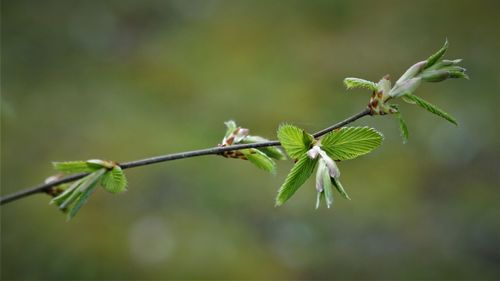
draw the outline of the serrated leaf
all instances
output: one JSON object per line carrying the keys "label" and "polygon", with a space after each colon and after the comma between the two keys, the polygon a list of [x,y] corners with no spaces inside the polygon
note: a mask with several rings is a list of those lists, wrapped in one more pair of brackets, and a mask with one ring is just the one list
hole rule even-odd
{"label": "serrated leaf", "polygon": [[310,159],[306,154],[302,154],[298,160],[292,168],[290,172],[287,176],[284,183],[280,188],[276,200],[276,206],[280,206],[293,196],[293,195],[304,183],[312,174],[316,165],[317,161],[316,159]]}
{"label": "serrated leaf", "polygon": [[350,77],[344,79],[344,85],[345,85],[347,89],[360,88],[369,89],[367,90],[377,91],[378,89],[378,87],[376,83],[366,80],[358,78],[354,78]]}
{"label": "serrated leaf", "polygon": [[448,40],[446,40],[442,48],[432,55],[427,59],[427,63],[425,67],[426,68],[428,68],[432,66],[441,59],[447,50],[449,45]]}
{"label": "serrated leaf", "polygon": [[332,178],[332,182],[333,184],[336,188],[339,193],[346,199],[351,200],[350,198],[343,187],[341,183],[338,179],[334,178]]}
{"label": "serrated leaf", "polygon": [[417,96],[409,94],[410,95],[406,95],[404,100],[410,103],[414,103],[432,113],[447,120],[448,121],[456,125],[458,125],[458,123],[455,118],[454,118],[450,115],[438,107],[432,104]]}
{"label": "serrated leaf", "polygon": [[335,160],[349,160],[368,153],[377,147],[381,145],[383,138],[382,134],[372,128],[366,127],[344,127],[338,130],[333,131],[325,135],[321,140],[321,147],[329,156]]}
{"label": "serrated leaf", "polygon": [[68,161],[64,162],[54,162],[52,163],[54,168],[59,171],[66,173],[73,173],[88,172],[92,172],[97,170],[101,167],[98,167],[91,165],[85,161]]}
{"label": "serrated leaf", "polygon": [[398,119],[400,131],[401,136],[403,140],[403,143],[407,143],[408,141],[409,134],[407,126],[405,121],[403,118],[401,113],[399,112],[398,111],[395,115],[396,118]]}
{"label": "serrated leaf", "polygon": [[118,193],[122,192],[126,190],[127,182],[125,175],[123,171],[120,166],[116,165],[112,169],[107,171],[102,177],[101,180],[101,184],[105,190],[111,193]]}
{"label": "serrated leaf", "polygon": [[262,152],[256,149],[251,149],[247,150],[243,150],[243,153],[247,158],[250,162],[259,168],[274,174],[276,171],[276,164],[272,159]]}
{"label": "serrated leaf", "polygon": [[295,126],[287,124],[284,124],[279,127],[277,134],[282,146],[290,157],[294,159],[297,159],[306,153],[311,146],[314,138],[301,129]]}

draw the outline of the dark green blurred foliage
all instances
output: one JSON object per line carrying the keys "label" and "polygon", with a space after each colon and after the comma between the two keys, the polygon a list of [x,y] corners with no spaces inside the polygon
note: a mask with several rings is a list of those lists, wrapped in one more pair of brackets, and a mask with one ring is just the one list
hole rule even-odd
{"label": "dark green blurred foliage", "polygon": [[425,59],[441,45],[446,36],[450,40],[449,58],[462,58],[472,80],[454,80],[420,87],[417,94],[443,108],[459,120],[459,128],[409,105],[401,105],[412,136],[408,144],[402,145],[395,118],[377,117],[363,119],[355,125],[370,125],[385,133],[384,146],[359,160],[340,163],[342,179],[353,201],[337,200],[333,209],[314,210],[314,184],[310,181],[284,207],[274,208],[274,196],[292,163],[281,162],[274,177],[242,161],[213,156],[177,161],[127,171],[129,191],[113,196],[98,189],[75,220],[70,222],[49,203],[49,196],[37,195],[1,207],[1,279],[165,279],[194,278],[337,279],[385,278],[392,279],[500,279],[499,135],[500,73],[499,1],[488,1],[39,1],[3,0],[1,9],[2,45],[1,186],[3,195],[37,183],[54,172],[49,162],[97,158],[122,161],[216,145],[224,137],[224,121],[232,118],[257,135],[273,138],[280,122],[287,121],[313,132],[362,109],[370,97],[343,89],[342,78],[352,76],[376,81],[389,72],[394,80],[414,62]]}

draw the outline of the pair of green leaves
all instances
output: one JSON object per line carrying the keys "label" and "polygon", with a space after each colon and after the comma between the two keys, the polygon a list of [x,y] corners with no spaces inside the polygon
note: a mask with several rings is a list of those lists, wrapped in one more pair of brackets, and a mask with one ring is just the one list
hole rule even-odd
{"label": "pair of green leaves", "polygon": [[[297,161],[294,165],[279,190],[276,200],[276,205],[280,206],[293,196],[296,192],[312,174],[317,165],[320,158],[313,159],[308,156],[308,151],[315,145],[319,146],[332,159],[336,161],[350,160],[370,152],[381,144],[383,138],[381,134],[372,128],[364,127],[346,127],[330,132],[318,141],[311,135],[299,128],[288,124],[284,124],[278,128],[278,137],[282,146],[290,157]],[[347,197],[345,192],[337,179],[331,179],[339,183],[338,190]]]}
{"label": "pair of green leaves", "polygon": [[[377,106],[384,106],[389,99],[401,97],[406,102],[410,104],[415,104],[428,111],[458,126],[456,119],[437,106],[412,93],[420,86],[421,82],[439,82],[451,78],[464,78],[468,79],[465,68],[458,65],[461,61],[460,59],[454,60],[445,60],[443,57],[447,50],[449,45],[447,39],[444,46],[426,60],[417,63],[410,67],[398,80],[393,87],[381,87],[381,85],[390,85],[390,81],[384,78],[380,80],[386,83],[375,83],[367,80],[356,78],[345,78],[344,83],[347,89],[358,88],[368,89],[376,93],[382,93],[383,97],[383,103]],[[401,134],[404,142],[407,142],[409,134],[407,125],[397,104],[387,104],[388,113],[394,114],[398,120]]]}
{"label": "pair of green leaves", "polygon": [[66,173],[89,173],[82,178],[74,182],[70,185],[65,185],[62,192],[52,199],[51,204],[54,203],[63,211],[68,212],[68,220],[74,217],[80,209],[86,202],[99,183],[106,191],[113,193],[119,193],[126,190],[127,181],[123,171],[120,166],[113,162],[94,159],[96,160],[61,162],[54,162],[53,165],[56,170]]}
{"label": "pair of green leaves", "polygon": [[[271,147],[253,148],[236,151],[223,152],[223,156],[231,158],[237,158],[247,160],[259,168],[272,173],[276,173],[276,164],[274,160],[285,160],[286,158],[285,154],[278,148],[269,146]],[[246,144],[270,141],[268,139],[258,136],[249,135],[249,130],[238,126],[231,120],[224,123],[227,128],[225,136],[222,142],[222,146],[229,146],[237,144]]]}

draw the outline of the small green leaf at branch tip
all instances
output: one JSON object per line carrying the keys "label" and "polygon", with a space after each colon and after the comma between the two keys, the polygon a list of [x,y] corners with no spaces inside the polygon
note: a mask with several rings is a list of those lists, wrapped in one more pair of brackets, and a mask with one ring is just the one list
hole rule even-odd
{"label": "small green leaf at branch tip", "polygon": [[244,150],[242,151],[246,158],[253,164],[257,167],[273,174],[277,173],[276,172],[276,163],[268,156],[264,153],[256,149],[247,149],[249,150]]}
{"label": "small green leaf at branch tip", "polygon": [[340,129],[330,132],[321,139],[321,146],[324,151],[326,151],[329,156],[335,160],[349,160],[368,153],[374,149],[381,145],[383,138],[382,134],[374,129],[369,127],[344,127]]}
{"label": "small green leaf at branch tip", "polygon": [[373,91],[377,91],[378,89],[377,83],[370,81],[358,78],[349,77],[344,79],[344,85],[345,85],[347,89],[362,88],[367,89]]}
{"label": "small green leaf at branch tip", "polygon": [[103,188],[107,191],[111,193],[119,193],[125,191],[126,191],[127,181],[127,180],[123,171],[120,166],[115,166],[110,170],[109,170],[101,177],[101,181],[100,182]]}
{"label": "small green leaf at branch tip", "polygon": [[409,94],[410,95],[406,95],[404,100],[410,103],[416,104],[421,107],[434,114],[458,126],[458,123],[455,118],[450,115],[438,107],[432,104],[417,96]]}
{"label": "small green leaf at branch tip", "polygon": [[297,159],[306,153],[312,145],[314,138],[301,129],[295,126],[287,124],[282,124],[278,129],[277,135],[281,145],[292,159]]}
{"label": "small green leaf at branch tip", "polygon": [[280,206],[284,204],[287,200],[291,198],[295,192],[299,189],[312,174],[317,163],[317,159],[310,159],[305,153],[300,156],[298,160],[292,168],[290,172],[287,176],[284,183],[280,188],[277,195],[276,200],[276,206]]}
{"label": "small green leaf at branch tip", "polygon": [[442,48],[432,55],[427,59],[427,63],[424,69],[426,69],[432,66],[441,59],[446,52],[449,46],[448,40],[446,39],[444,44]]}

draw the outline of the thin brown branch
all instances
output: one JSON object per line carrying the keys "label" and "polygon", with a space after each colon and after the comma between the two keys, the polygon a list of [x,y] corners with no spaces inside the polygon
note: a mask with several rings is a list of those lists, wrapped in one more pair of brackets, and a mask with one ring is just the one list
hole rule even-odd
{"label": "thin brown branch", "polygon": [[[217,155],[227,151],[234,151],[243,149],[264,147],[273,146],[279,146],[280,142],[276,140],[247,144],[243,144],[221,147],[216,147],[198,150],[177,153],[147,158],[123,163],[119,164],[122,169],[126,169],[149,165],[158,163],[206,155]],[[55,181],[24,189],[14,193],[0,197],[0,205],[15,201],[34,194],[41,193],[48,193],[52,188],[61,184],[71,182],[84,177],[87,173],[82,173],[65,177]],[[370,114],[370,108],[365,108],[364,110],[346,119],[320,131],[319,131],[312,135],[316,138],[318,138],[329,132],[342,127]]]}

